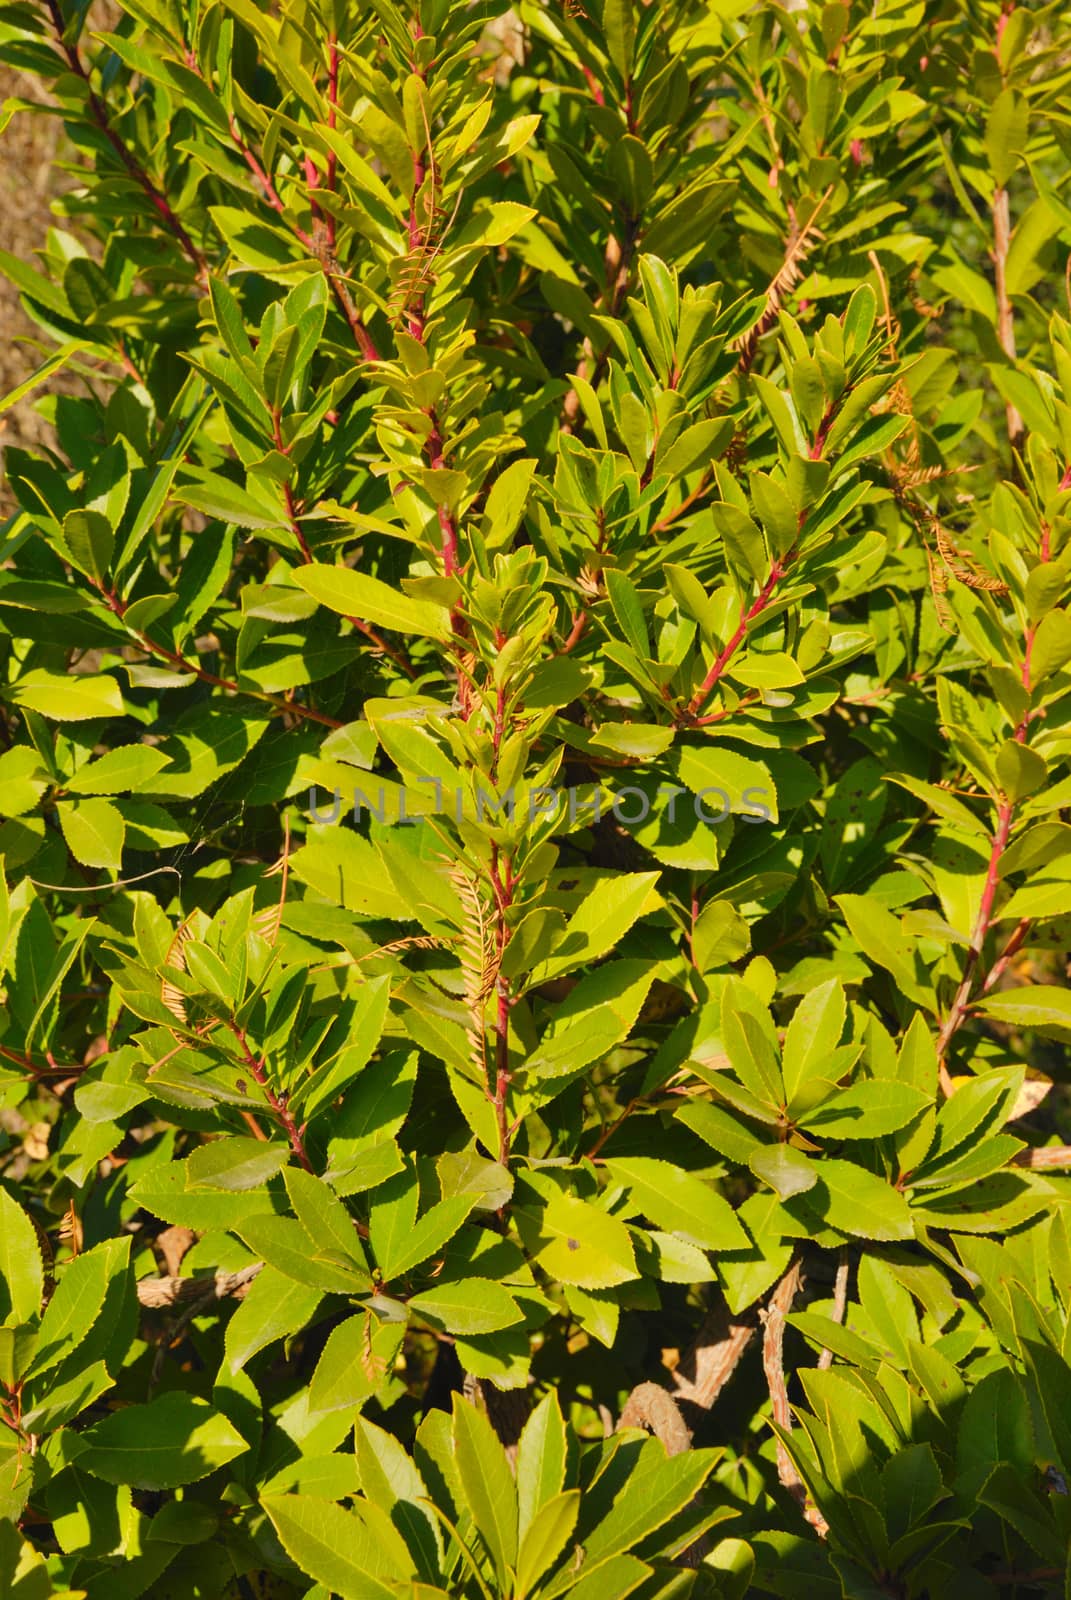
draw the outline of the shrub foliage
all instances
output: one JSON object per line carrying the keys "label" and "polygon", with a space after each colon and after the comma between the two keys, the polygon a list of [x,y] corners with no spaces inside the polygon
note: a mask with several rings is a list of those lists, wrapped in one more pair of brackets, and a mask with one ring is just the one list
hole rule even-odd
{"label": "shrub foliage", "polygon": [[737,0],[278,0],[122,0],[104,17],[79,0],[10,0],[0,13],[0,55],[35,85],[3,115],[61,115],[72,179],[47,238],[2,261],[40,329],[41,366],[4,404],[38,404],[53,428],[47,452],[9,450],[0,596],[0,964],[0,1512],[0,1580],[14,1596],[547,1600],[1065,1596],[1071,1577],[1071,1276],[1065,1059],[1071,832],[1071,385],[1068,32],[1057,8],[971,0],[747,4]]}

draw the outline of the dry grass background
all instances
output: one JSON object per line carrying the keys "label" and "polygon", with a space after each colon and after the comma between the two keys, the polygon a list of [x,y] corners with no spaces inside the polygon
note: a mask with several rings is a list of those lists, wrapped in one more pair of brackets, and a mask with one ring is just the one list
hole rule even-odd
{"label": "dry grass background", "polygon": [[[70,184],[70,176],[59,170],[57,162],[64,135],[60,120],[44,113],[17,112],[0,138],[0,248],[32,263],[53,220],[50,208],[53,198]],[[17,288],[0,275],[0,393],[7,393],[41,364],[41,348],[25,341],[39,336],[20,306]],[[48,436],[47,424],[34,412],[32,394],[0,418],[0,441],[4,445],[32,446],[41,444]],[[0,101],[13,97],[45,103],[41,86],[24,75],[0,67]],[[0,487],[5,513],[9,508],[8,496]]]}
{"label": "dry grass background", "polygon": [[[77,154],[66,139],[61,118],[48,112],[50,97],[47,86],[35,77],[0,65],[0,105],[12,98],[39,106],[40,110],[16,112],[0,137],[0,248],[36,266],[50,225],[72,228],[68,221],[54,217],[52,201],[77,184],[77,176],[60,163]],[[0,272],[0,395],[6,395],[40,365],[55,347],[23,312],[17,288]],[[55,438],[50,424],[36,411],[36,402],[47,392],[77,393],[81,381],[63,371],[31,393],[0,417],[0,520],[17,509],[2,469],[3,450],[10,446],[40,449]],[[112,0],[93,0],[87,29],[114,27],[119,16]]]}

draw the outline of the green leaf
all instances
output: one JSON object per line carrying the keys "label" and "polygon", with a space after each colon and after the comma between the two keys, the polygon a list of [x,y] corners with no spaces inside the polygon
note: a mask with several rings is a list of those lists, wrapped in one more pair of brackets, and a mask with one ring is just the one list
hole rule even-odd
{"label": "green leaf", "polygon": [[395,1589],[388,1585],[409,1576],[389,1561],[382,1541],[359,1513],[309,1495],[295,1494],[282,1496],[264,1495],[260,1503],[276,1529],[280,1542],[301,1571],[342,1600],[395,1600]]}
{"label": "green leaf", "polygon": [[704,1249],[732,1250],[746,1247],[747,1237],[737,1221],[728,1202],[703,1180],[665,1161],[647,1157],[607,1161],[606,1165],[611,1177],[627,1186],[634,1205],[659,1226],[681,1236]]}
{"label": "green leaf", "polygon": [[642,662],[647,660],[652,652],[642,604],[635,588],[625,574],[616,569],[611,569],[606,575],[607,594],[610,600],[614,615],[627,641]]}
{"label": "green leaf", "polygon": [[518,1531],[522,1544],[538,1511],[560,1493],[565,1481],[567,1438],[559,1400],[554,1389],[549,1389],[525,1423],[517,1448],[515,1467],[518,1503]]}
{"label": "green leaf", "polygon": [[605,0],[602,12],[602,27],[610,59],[627,84],[630,78],[635,35],[635,22],[632,0]]}
{"label": "green leaf", "polygon": [[526,1248],[543,1271],[560,1282],[588,1289],[603,1289],[627,1282],[639,1276],[632,1245],[626,1225],[592,1205],[575,1197],[562,1194],[554,1197],[540,1211],[518,1204],[514,1208],[514,1216]]}
{"label": "green leaf", "polygon": [[912,949],[896,918],[874,897],[842,894],[835,897],[854,938],[868,958],[891,973],[897,985],[908,998],[920,1002],[926,999],[925,989],[916,976]]}
{"label": "green leaf", "polygon": [[1071,1028],[1071,990],[1047,985],[1022,987],[983,998],[975,1002],[975,1008],[997,1021],[1059,1039],[1066,1039]]}
{"label": "green leaf", "polygon": [[15,818],[33,810],[48,787],[48,782],[36,750],[24,745],[17,745],[0,755],[0,817]]}
{"label": "green leaf", "polygon": [[782,1056],[781,1071],[789,1113],[795,1111],[797,1098],[814,1078],[823,1079],[829,1059],[840,1040],[846,1015],[846,1000],[842,983],[835,977],[805,993],[796,1009],[786,1031]]}
{"label": "green leaf", "polygon": [[580,1509],[581,1493],[574,1489],[559,1494],[541,1506],[526,1531],[520,1546],[517,1564],[517,1590],[520,1595],[528,1594],[551,1568],[561,1553],[574,1529]]}
{"label": "green leaf", "polygon": [[446,1284],[415,1296],[409,1302],[410,1309],[423,1318],[451,1333],[470,1336],[490,1333],[523,1321],[523,1313],[512,1296],[502,1285],[490,1279],[477,1277]]}
{"label": "green leaf", "polygon": [[13,1316],[16,1322],[27,1323],[35,1319],[40,1311],[43,1295],[43,1263],[37,1232],[25,1211],[0,1184],[0,1279],[3,1285],[4,1301],[0,1303],[0,1310]]}
{"label": "green leaf", "polygon": [[727,813],[756,816],[761,806],[765,807],[772,822],[778,821],[778,800],[770,769],[759,762],[719,747],[706,745],[701,747],[691,746],[681,749],[677,764],[680,781],[697,797],[697,810],[705,817],[717,817]]}
{"label": "green leaf", "polygon": [[84,795],[113,795],[151,787],[151,780],[170,762],[170,758],[157,747],[141,744],[129,744],[114,749],[82,767],[71,777],[65,780],[64,787],[69,794]]}
{"label": "green leaf", "polygon": [[40,1324],[36,1354],[27,1376],[35,1376],[56,1366],[79,1344],[84,1345],[104,1306],[110,1282],[117,1271],[125,1270],[129,1251],[129,1239],[121,1241],[107,1241],[77,1256],[63,1268]]}
{"label": "green leaf", "polygon": [[228,1229],[236,1228],[249,1217],[270,1212],[273,1205],[265,1187],[236,1191],[227,1191],[203,1185],[187,1185],[187,1171],[184,1162],[153,1166],[129,1188],[130,1197],[140,1206],[166,1222],[203,1231],[216,1228]]}
{"label": "green leaf", "polygon": [[112,677],[75,674],[66,676],[54,674],[42,669],[36,669],[22,675],[6,692],[14,703],[56,721],[79,721],[97,718],[115,718],[123,715],[123,702],[119,686]]}
{"label": "green leaf", "polygon": [[332,1330],[325,1344],[309,1387],[309,1406],[312,1411],[350,1410],[363,1404],[389,1384],[406,1329],[405,1323],[378,1322],[371,1311],[348,1318]]}
{"label": "green leaf", "polygon": [[321,604],[336,612],[405,633],[446,642],[450,636],[450,620],[447,608],[425,600],[414,599],[392,588],[378,579],[352,569],[313,564],[297,570],[293,575],[294,582]]}
{"label": "green leaf", "polygon": [[786,1144],[760,1146],[751,1153],[748,1163],[752,1172],[775,1191],[782,1200],[813,1188],[818,1178],[818,1168],[804,1153]]}
{"label": "green leaf", "polygon": [[262,1258],[293,1281],[327,1292],[355,1294],[367,1286],[367,1276],[337,1250],[331,1248],[331,1241],[313,1237],[299,1221],[274,1215],[253,1215],[236,1224],[234,1229],[257,1257]]}
{"label": "green leaf", "polygon": [[115,533],[107,517],[99,511],[86,509],[69,512],[63,522],[63,537],[67,550],[78,569],[99,584],[106,576],[111,565],[115,542]]}
{"label": "green leaf", "polygon": [[552,954],[533,969],[529,982],[533,985],[599,958],[615,947],[641,915],[656,908],[659,902],[655,890],[659,873],[622,873],[608,879],[586,898],[571,916],[553,948]]}
{"label": "green leaf", "polygon": [[588,1567],[634,1548],[644,1539],[667,1522],[691,1501],[713,1470],[723,1452],[713,1449],[690,1450],[668,1458],[662,1441],[650,1438],[644,1445],[622,1492],[618,1495],[608,1513],[585,1541],[585,1563]]}
{"label": "green leaf", "polygon": [[460,1486],[477,1531],[493,1562],[501,1584],[505,1587],[509,1570],[517,1564],[518,1522],[517,1501],[512,1474],[503,1447],[486,1416],[455,1394],[453,1413],[453,1441]]}
{"label": "green leaf", "polygon": [[884,1181],[851,1162],[826,1158],[817,1164],[818,1179],[815,1185],[798,1204],[803,1204],[826,1224],[852,1236],[883,1241],[909,1240],[914,1237],[914,1225],[906,1197]]}
{"label": "green leaf", "polygon": [[1044,1499],[1007,1463],[999,1463],[979,1489],[978,1502],[993,1510],[1019,1534],[1043,1561],[1064,1566],[1066,1562],[1067,1541]]}
{"label": "green leaf", "polygon": [[883,1080],[861,1080],[830,1097],[800,1119],[809,1132],[825,1138],[869,1139],[882,1137],[904,1127],[931,1103],[931,1097],[923,1090],[906,1083]]}
{"label": "green leaf", "polygon": [[384,1202],[380,1198],[388,1185],[384,1185],[378,1194],[371,1216],[371,1240],[380,1269],[386,1278],[393,1279],[417,1266],[443,1247],[457,1232],[474,1208],[478,1197],[473,1194],[454,1196],[435,1204],[415,1222],[400,1216],[396,1225],[389,1233],[382,1224]]}
{"label": "green leaf", "polygon": [[289,1146],[281,1142],[269,1143],[249,1137],[234,1135],[215,1140],[194,1150],[186,1161],[187,1184],[238,1192],[261,1187],[285,1166],[290,1156]]}
{"label": "green leaf", "polygon": [[88,798],[73,802],[59,802],[56,808],[62,831],[73,856],[85,866],[116,870],[120,869],[126,826],[121,813],[108,800]]}
{"label": "green leaf", "polygon": [[233,1373],[239,1372],[256,1353],[278,1339],[287,1337],[305,1326],[314,1315],[323,1297],[321,1290],[296,1282],[271,1266],[265,1266],[255,1279],[227,1325],[224,1348],[228,1369]]}
{"label": "green leaf", "polygon": [[310,1119],[337,1099],[363,1070],[379,1042],[388,1013],[390,998],[390,978],[384,977],[370,980],[359,991],[346,1045],[336,1058],[325,1063],[308,1077],[291,1096],[290,1103],[295,1113],[300,1107],[304,1119]]}
{"label": "green leaf", "polygon": [[354,1221],[343,1204],[323,1180],[299,1167],[289,1167],[283,1175],[288,1195],[298,1219],[307,1233],[323,1250],[338,1250],[347,1262],[355,1264],[363,1276],[367,1273],[367,1264]]}
{"label": "green leaf", "polygon": [[194,1483],[248,1450],[248,1444],[227,1419],[204,1400],[181,1392],[170,1392],[146,1404],[132,1404],[112,1413],[81,1435],[86,1447],[79,1455],[79,1465],[94,1476],[115,1484],[128,1484],[137,1489],[157,1491]]}
{"label": "green leaf", "polygon": [[736,1164],[747,1164],[753,1153],[761,1147],[761,1142],[751,1126],[723,1107],[698,1100],[684,1106],[676,1114],[676,1118],[689,1128],[714,1149]]}
{"label": "green leaf", "polygon": [[1004,188],[1026,152],[1029,129],[1029,110],[1027,100],[1008,88],[998,95],[991,106],[985,127],[985,148],[995,186],[999,189]]}
{"label": "green leaf", "polygon": [[1021,1378],[1006,1367],[983,1375],[968,1395],[959,1418],[956,1442],[957,1492],[971,1505],[992,1469],[1000,1461],[1011,1463],[1023,1473],[1031,1471],[1035,1454],[1034,1433],[1029,1403]]}

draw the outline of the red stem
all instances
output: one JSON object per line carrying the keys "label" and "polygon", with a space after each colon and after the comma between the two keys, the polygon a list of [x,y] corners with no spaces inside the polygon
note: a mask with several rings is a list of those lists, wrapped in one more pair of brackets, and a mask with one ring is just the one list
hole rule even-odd
{"label": "red stem", "polygon": [[262,1057],[258,1059],[250,1049],[244,1032],[234,1020],[229,1020],[227,1025],[237,1041],[245,1063],[254,1079],[264,1091],[267,1101],[287,1135],[293,1153],[303,1167],[310,1173],[314,1171],[304,1146],[303,1129],[299,1128],[287,1105],[285,1096],[280,1096],[268,1082],[265,1063]]}
{"label": "red stem", "polygon": [[736,630],[711,666],[702,683],[687,706],[687,717],[695,717],[729,665],[746,635],[749,624],[766,609],[786,569],[781,560],[776,560],[771,566],[769,574],[759,594],[749,607],[743,608]]}
{"label": "red stem", "polygon": [[563,644],[558,654],[569,654],[575,647],[584,633],[589,619],[586,611],[582,610],[574,614],[570,631]]}
{"label": "red stem", "polygon": [[[131,635],[144,650],[167,662],[181,672],[191,674],[201,681],[222,689],[254,699],[281,713],[287,713],[335,729],[344,726],[342,722],[306,705],[264,692],[245,688],[235,681],[213,674],[187,658],[152,639],[146,632],[130,628]],[[102,600],[121,622],[129,606],[113,592],[102,588],[99,591]]]}
{"label": "red stem", "polygon": [[1001,954],[990,970],[984,982],[982,990],[983,994],[988,993],[999,981],[1010,962],[1024,944],[1032,925],[1032,918],[1023,918],[1017,925]]}
{"label": "red stem", "polygon": [[4,1045],[0,1045],[0,1057],[23,1067],[36,1079],[40,1079],[53,1076],[59,1077],[76,1075],[83,1070],[80,1066],[55,1063],[49,1055],[47,1066],[38,1066],[29,1055]]}
{"label": "red stem", "polygon": [[[504,1166],[509,1162],[512,1135],[508,1115],[508,1094],[511,1077],[509,1069],[508,1038],[510,1007],[509,981],[500,975],[497,980],[497,1001],[495,1031],[495,1084],[493,1100],[499,1134],[499,1160]],[[510,937],[505,915],[512,904],[515,885],[509,858],[500,866],[498,846],[492,842],[490,882],[496,905],[498,959],[500,963]],[[496,745],[496,758],[501,735]]]}
{"label": "red stem", "polygon": [[656,535],[665,531],[690,510],[695,503],[705,495],[709,487],[710,473],[705,470],[697,487],[676,506],[657,520],[651,527],[651,534]]}
{"label": "red stem", "polygon": [[[701,685],[684,711],[683,720],[694,721],[710,693],[717,684],[745,638],[749,624],[766,610],[779,583],[794,560],[806,523],[806,510],[799,512],[795,545],[787,554],[774,560],[761,590],[749,607],[743,607],[736,630],[711,666]],[[809,451],[809,460],[820,461],[837,414],[838,404],[832,404],[822,418]]]}
{"label": "red stem", "polygon": [[[1005,800],[999,805],[983,891],[960,984],[937,1040],[938,1065],[940,1081],[946,1095],[952,1093],[952,1082],[946,1066],[946,1057],[951,1041],[969,1010],[975,974],[990,927],[994,902],[1000,878],[1000,863],[1008,844],[1015,811],[1015,801]],[[1025,939],[1030,923],[1029,919],[1023,919],[983,983],[982,992],[987,992],[999,978]],[[1031,694],[1031,659],[1036,628],[1027,627],[1021,676],[1023,688]],[[1024,713],[1013,736],[1016,743],[1025,744],[1030,718],[1029,707]]]}
{"label": "red stem", "polygon": [[139,184],[162,220],[200,275],[207,274],[207,260],[194,243],[163,193],[152,180],[111,124],[106,103],[92,87],[89,73],[82,61],[77,45],[65,41],[66,26],[58,0],[46,0],[57,43],[70,69],[85,85],[87,92],[87,105],[93,122],[108,142],[130,177]]}
{"label": "red stem", "polygon": [[243,138],[236,119],[230,119],[230,132],[233,141],[259,185],[267,202],[286,223],[293,235],[305,250],[318,260],[356,343],[366,361],[374,362],[380,359],[378,350],[354,305],[340,268],[334,257],[333,233],[330,226],[326,227],[324,235],[325,246],[322,250],[315,238],[286,216],[286,209],[271,177]]}

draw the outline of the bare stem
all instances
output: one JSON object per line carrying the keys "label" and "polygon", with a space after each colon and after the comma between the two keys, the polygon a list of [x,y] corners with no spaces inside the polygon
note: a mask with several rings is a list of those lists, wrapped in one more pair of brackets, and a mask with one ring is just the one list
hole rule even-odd
{"label": "bare stem", "polygon": [[[777,1285],[766,1308],[760,1314],[764,1325],[763,1346],[763,1364],[775,1422],[782,1431],[791,1431],[792,1421],[783,1364],[783,1342],[785,1321],[803,1281],[799,1260],[792,1263]],[[828,1526],[818,1510],[809,1503],[805,1487],[779,1435],[777,1445],[777,1463],[780,1482],[798,1502],[807,1520],[824,1537],[828,1531]]]}
{"label": "bare stem", "polygon": [[[850,1266],[850,1258],[847,1247],[842,1246],[840,1251],[834,1287],[834,1293],[831,1319],[835,1324],[842,1325],[846,1315]],[[832,1349],[828,1347],[821,1351],[817,1365],[820,1370],[827,1370],[832,1364],[834,1353]]]}
{"label": "bare stem", "polygon": [[1071,1146],[1057,1146],[1022,1149],[1012,1160],[1012,1165],[1033,1170],[1066,1170],[1071,1168]]}

